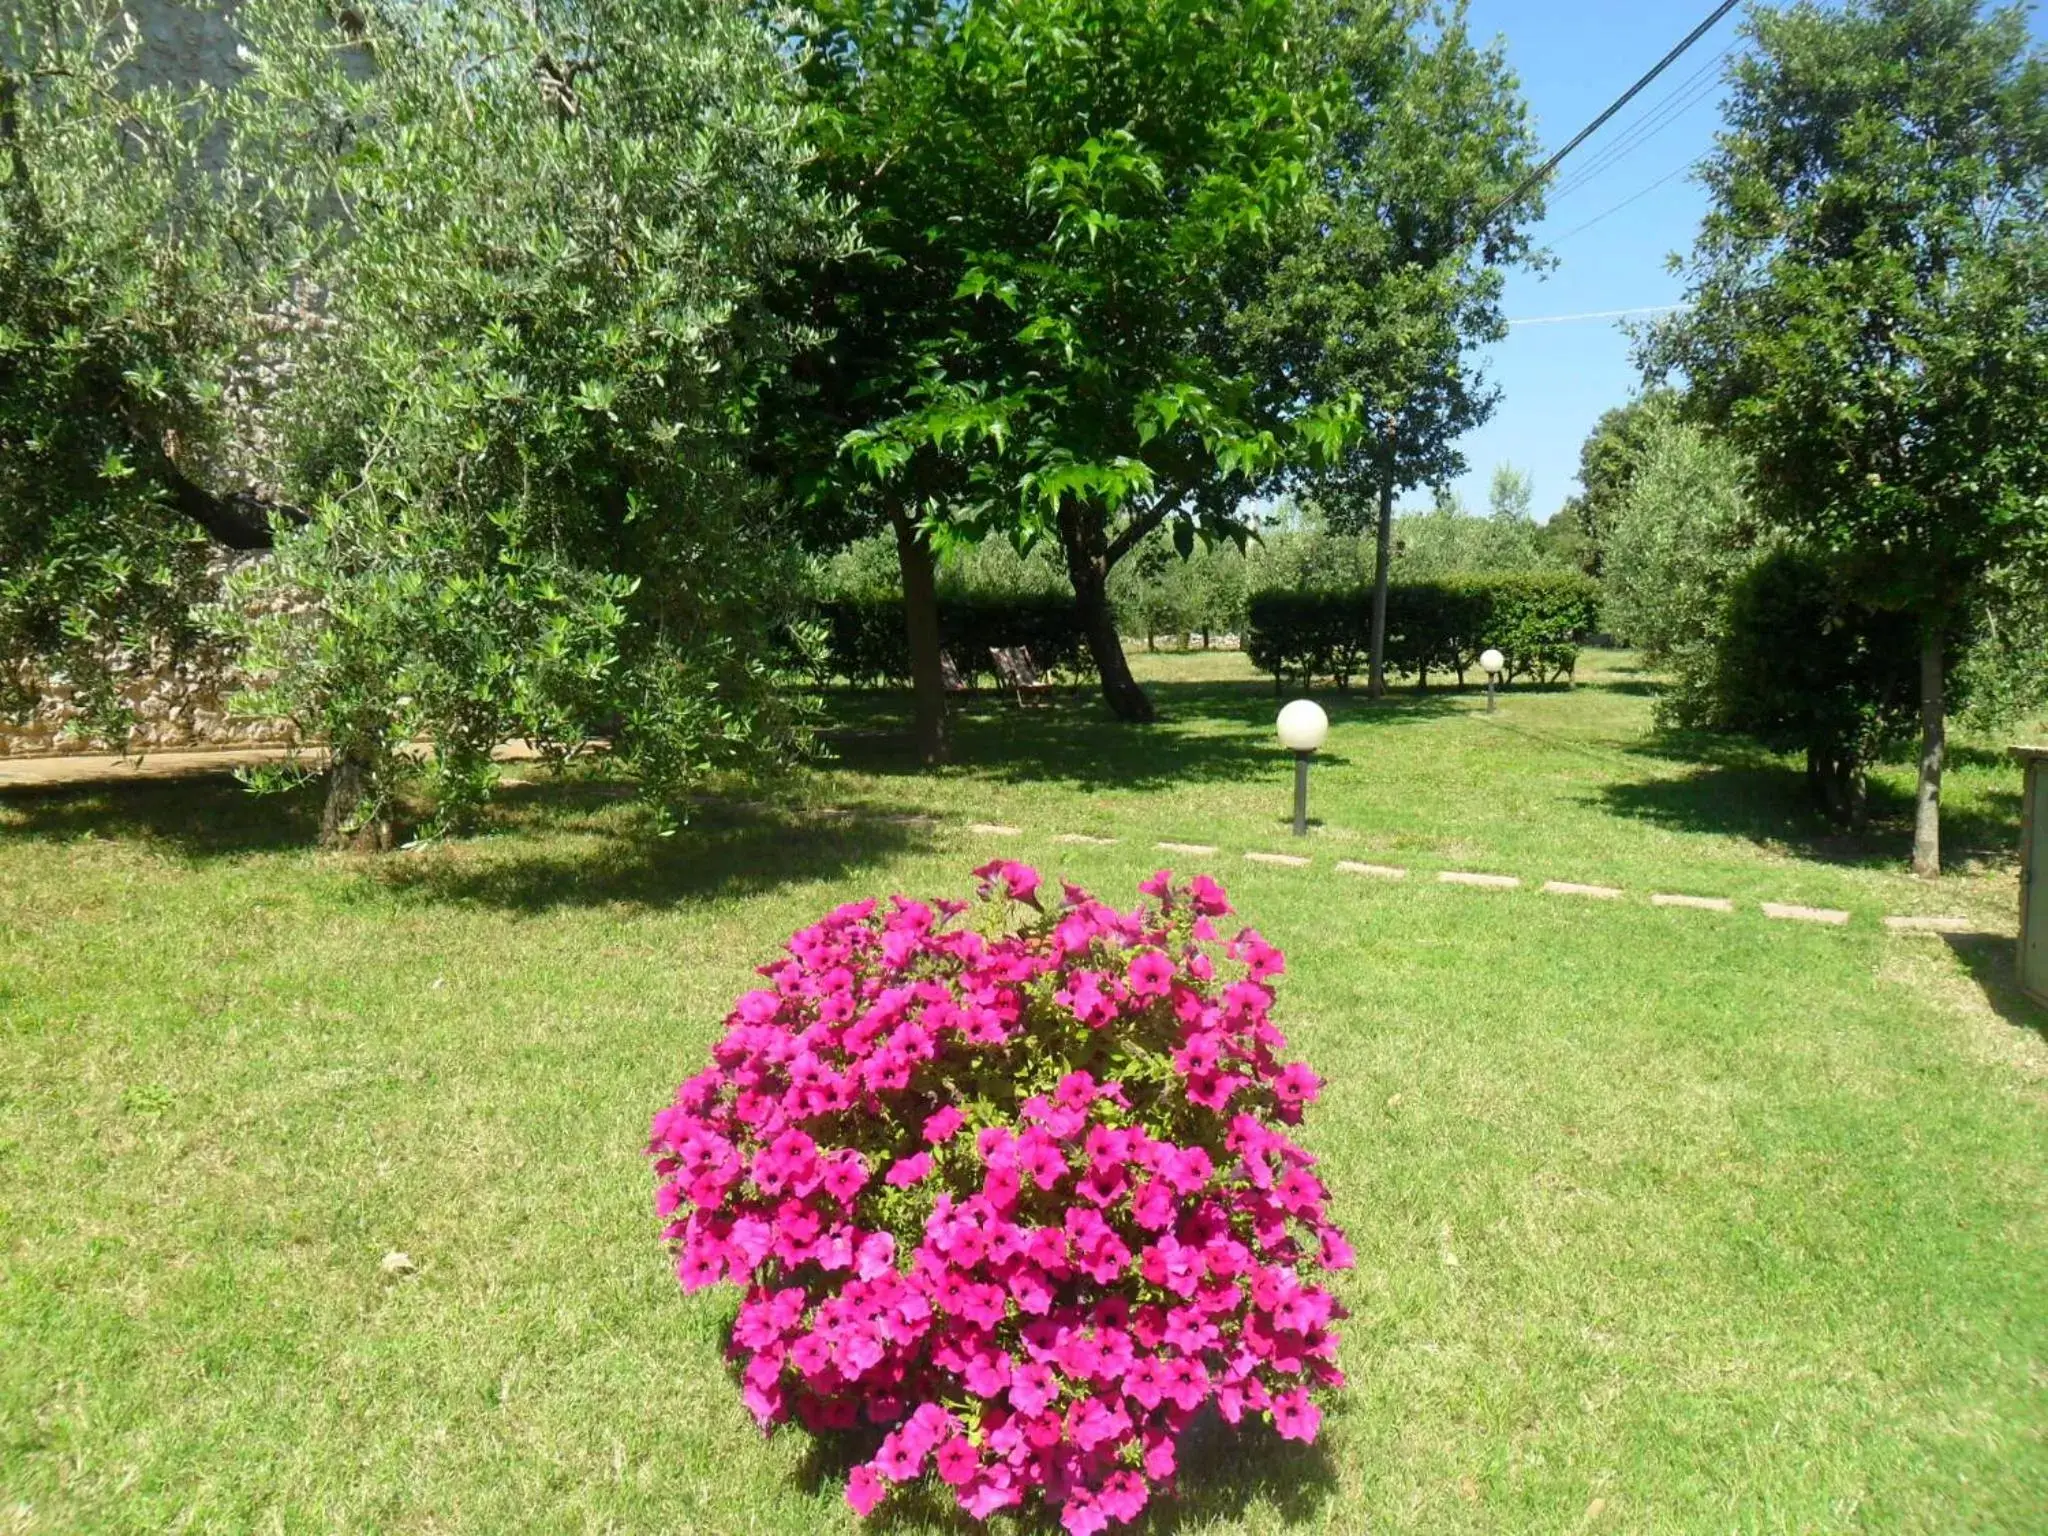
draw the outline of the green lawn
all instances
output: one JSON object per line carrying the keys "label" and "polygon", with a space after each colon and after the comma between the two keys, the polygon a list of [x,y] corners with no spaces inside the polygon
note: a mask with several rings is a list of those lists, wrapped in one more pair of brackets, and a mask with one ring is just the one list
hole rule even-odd
{"label": "green lawn", "polygon": [[[728,1299],[678,1294],[659,1244],[640,1150],[648,1115],[704,1050],[750,967],[828,902],[895,889],[965,893],[967,867],[1000,850],[1123,898],[1157,864],[1210,868],[1290,959],[1280,1005],[1297,1044],[1331,1082],[1309,1130],[1360,1256],[1346,1283],[1345,1392],[1314,1452],[1203,1445],[1167,1532],[2016,1532],[2048,1528],[2048,1020],[2017,997],[2002,941],[1887,936],[1883,912],[1957,912],[2009,934],[2018,779],[1984,743],[1965,751],[1948,793],[1950,847],[1967,869],[1930,888],[1901,874],[1905,779],[1888,775],[1870,841],[1832,839],[1808,820],[1784,765],[1725,745],[1660,744],[1648,734],[1648,680],[1607,656],[1571,692],[1511,693],[1489,718],[1476,694],[1333,700],[1306,870],[1245,864],[1245,849],[1288,851],[1289,770],[1271,740],[1272,692],[1226,656],[1141,658],[1165,717],[1148,732],[1112,726],[1090,700],[967,706],[954,770],[918,776],[900,756],[901,700],[833,699],[840,762],[777,804],[707,804],[692,829],[663,840],[612,784],[514,785],[485,836],[377,861],[305,852],[313,809],[208,781],[0,796],[0,1530],[852,1532],[835,1474],[792,1432],[763,1443],[721,1371]],[[1759,899],[1847,908],[1843,929],[1765,920]],[[1426,877],[1448,867],[1521,875],[1519,891],[1461,890]],[[1652,907],[1653,889],[1735,897],[1733,915]],[[1546,877],[1624,886],[1613,903],[1537,893]],[[1339,857],[1409,865],[1405,882],[1336,874]],[[1158,838],[1219,845],[1204,860],[1156,854]],[[1119,837],[1110,847],[1055,843],[1058,831]]]}

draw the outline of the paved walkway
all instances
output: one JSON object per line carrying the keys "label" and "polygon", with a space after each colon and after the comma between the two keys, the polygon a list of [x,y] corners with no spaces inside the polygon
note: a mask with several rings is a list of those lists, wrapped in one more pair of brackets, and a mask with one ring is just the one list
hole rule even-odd
{"label": "paved walkway", "polygon": [[[125,759],[96,753],[54,756],[0,757],[0,791],[21,786],[64,786],[184,778],[227,773],[236,769],[281,761],[288,755],[286,749],[272,747],[217,750],[151,752],[140,758]],[[316,763],[324,757],[324,749],[309,749],[303,756]]]}
{"label": "paved walkway", "polygon": [[[0,793],[18,786],[69,786],[174,779],[231,773],[235,769],[279,762],[290,754],[282,747],[253,747],[249,748],[150,752],[139,758],[123,758],[96,753],[49,756],[0,757]],[[499,762],[533,761],[540,755],[524,742],[508,742],[495,749],[492,757]],[[300,753],[301,760],[315,767],[325,761],[326,748],[309,746]]]}

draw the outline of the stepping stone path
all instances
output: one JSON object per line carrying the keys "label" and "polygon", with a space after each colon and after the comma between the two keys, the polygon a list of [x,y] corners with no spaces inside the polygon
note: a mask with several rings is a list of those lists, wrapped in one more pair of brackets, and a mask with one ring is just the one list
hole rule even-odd
{"label": "stepping stone path", "polygon": [[1608,900],[1620,899],[1625,893],[1619,888],[1608,886],[1551,880],[1545,882],[1541,888],[1542,892],[1558,895],[1569,895]]}
{"label": "stepping stone path", "polygon": [[1969,918],[1957,916],[1890,915],[1883,919],[1885,927],[1893,932],[1935,934],[1976,932],[1980,926]]}
{"label": "stepping stone path", "polygon": [[1732,912],[1734,908],[1731,899],[1666,893],[1653,893],[1651,899],[1653,905],[1664,907],[1677,907],[1720,912]]}
{"label": "stepping stone path", "polygon": [[1763,902],[1760,907],[1765,916],[1773,919],[1799,921],[1836,925],[1845,925],[1851,920],[1848,912],[1835,909],[1823,909],[1791,904]]}
{"label": "stepping stone path", "polygon": [[[1899,934],[1972,933],[1981,926],[1970,918],[1951,915],[1894,915],[1883,918],[1886,929]],[[1848,911],[1763,901],[1759,906],[1766,918],[1839,926],[1851,923]],[[1516,876],[1474,871],[1444,870],[1436,872],[1437,882],[1474,888],[1503,890],[1519,888],[1524,882]],[[1621,887],[1547,879],[1538,888],[1546,894],[1616,902],[1628,894]],[[1653,891],[1649,899],[1654,906],[1731,913],[1736,905],[1730,898]],[[1345,874],[1388,880],[1406,879],[1410,871],[1405,867],[1352,860],[1337,860],[1334,868]],[[1291,868],[1308,868],[1314,862],[1310,856],[1256,850],[1244,852],[1246,862]],[[1153,846],[1162,851],[1200,857],[1216,855],[1217,845],[1159,839]],[[1050,840],[1060,844],[1105,847],[1118,845],[1122,839],[1075,832],[1054,833]],[[974,822],[965,827],[970,834],[992,837],[1023,836],[1024,828],[1000,823]],[[934,817],[918,815],[891,815],[881,819],[900,824],[933,824]],[[828,817],[854,814],[846,807],[827,807],[817,814]]]}

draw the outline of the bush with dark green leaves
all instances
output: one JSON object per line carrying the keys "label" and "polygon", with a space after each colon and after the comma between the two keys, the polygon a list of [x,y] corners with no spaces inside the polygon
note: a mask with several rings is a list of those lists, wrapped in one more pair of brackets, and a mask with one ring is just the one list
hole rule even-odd
{"label": "bush with dark green leaves", "polygon": [[[1461,684],[1486,647],[1499,647],[1507,661],[1507,676],[1545,684],[1570,677],[1583,639],[1598,625],[1598,585],[1577,572],[1530,572],[1459,576],[1436,581],[1400,583],[1389,588],[1386,653],[1389,671],[1413,677],[1425,688],[1432,673],[1453,673]],[[1264,591],[1250,598],[1246,650],[1255,665],[1281,681],[1329,678],[1342,688],[1365,669],[1370,652],[1371,588],[1361,586],[1326,590]]]}
{"label": "bush with dark green leaves", "polygon": [[1729,596],[1715,673],[1719,724],[1754,736],[1771,749],[1805,754],[1809,784],[1822,807],[1842,822],[1860,826],[1865,816],[1867,767],[1911,738],[1918,717],[1917,624],[1909,613],[1876,610],[1853,601],[1825,562],[1801,550],[1781,549],[1764,556],[1736,582]]}

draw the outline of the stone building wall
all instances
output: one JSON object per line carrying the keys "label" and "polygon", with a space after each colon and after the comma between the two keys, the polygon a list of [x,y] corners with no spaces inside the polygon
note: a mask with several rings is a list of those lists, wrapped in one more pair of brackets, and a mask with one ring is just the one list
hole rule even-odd
{"label": "stone building wall", "polygon": [[[229,703],[246,682],[230,659],[205,653],[178,660],[118,653],[109,662],[111,672],[123,679],[119,694],[133,714],[133,729],[125,743],[78,734],[81,715],[74,686],[60,674],[37,679],[38,707],[22,722],[0,719],[0,759],[54,756],[297,745],[299,735],[291,722],[234,713]],[[260,556],[223,557],[210,571],[216,584],[237,564]],[[313,617],[313,603],[285,601],[278,610]]]}
{"label": "stone building wall", "polygon": [[[0,758],[105,753],[113,749],[140,752],[293,744],[296,733],[288,723],[233,714],[228,702],[242,683],[231,667],[210,656],[182,660],[121,655],[112,660],[113,671],[126,679],[119,691],[134,715],[134,730],[125,744],[79,736],[73,729],[80,715],[73,686],[60,675],[39,679],[39,705],[24,723],[0,722]],[[127,68],[137,86],[233,88],[244,71],[236,56],[241,40],[233,23],[239,0],[126,0],[125,8],[139,31],[139,45]],[[229,381],[230,407],[239,420],[228,454],[235,479],[266,490],[261,402],[274,384],[275,360],[254,359],[247,375]],[[316,323],[310,313],[287,315],[280,325]]]}

